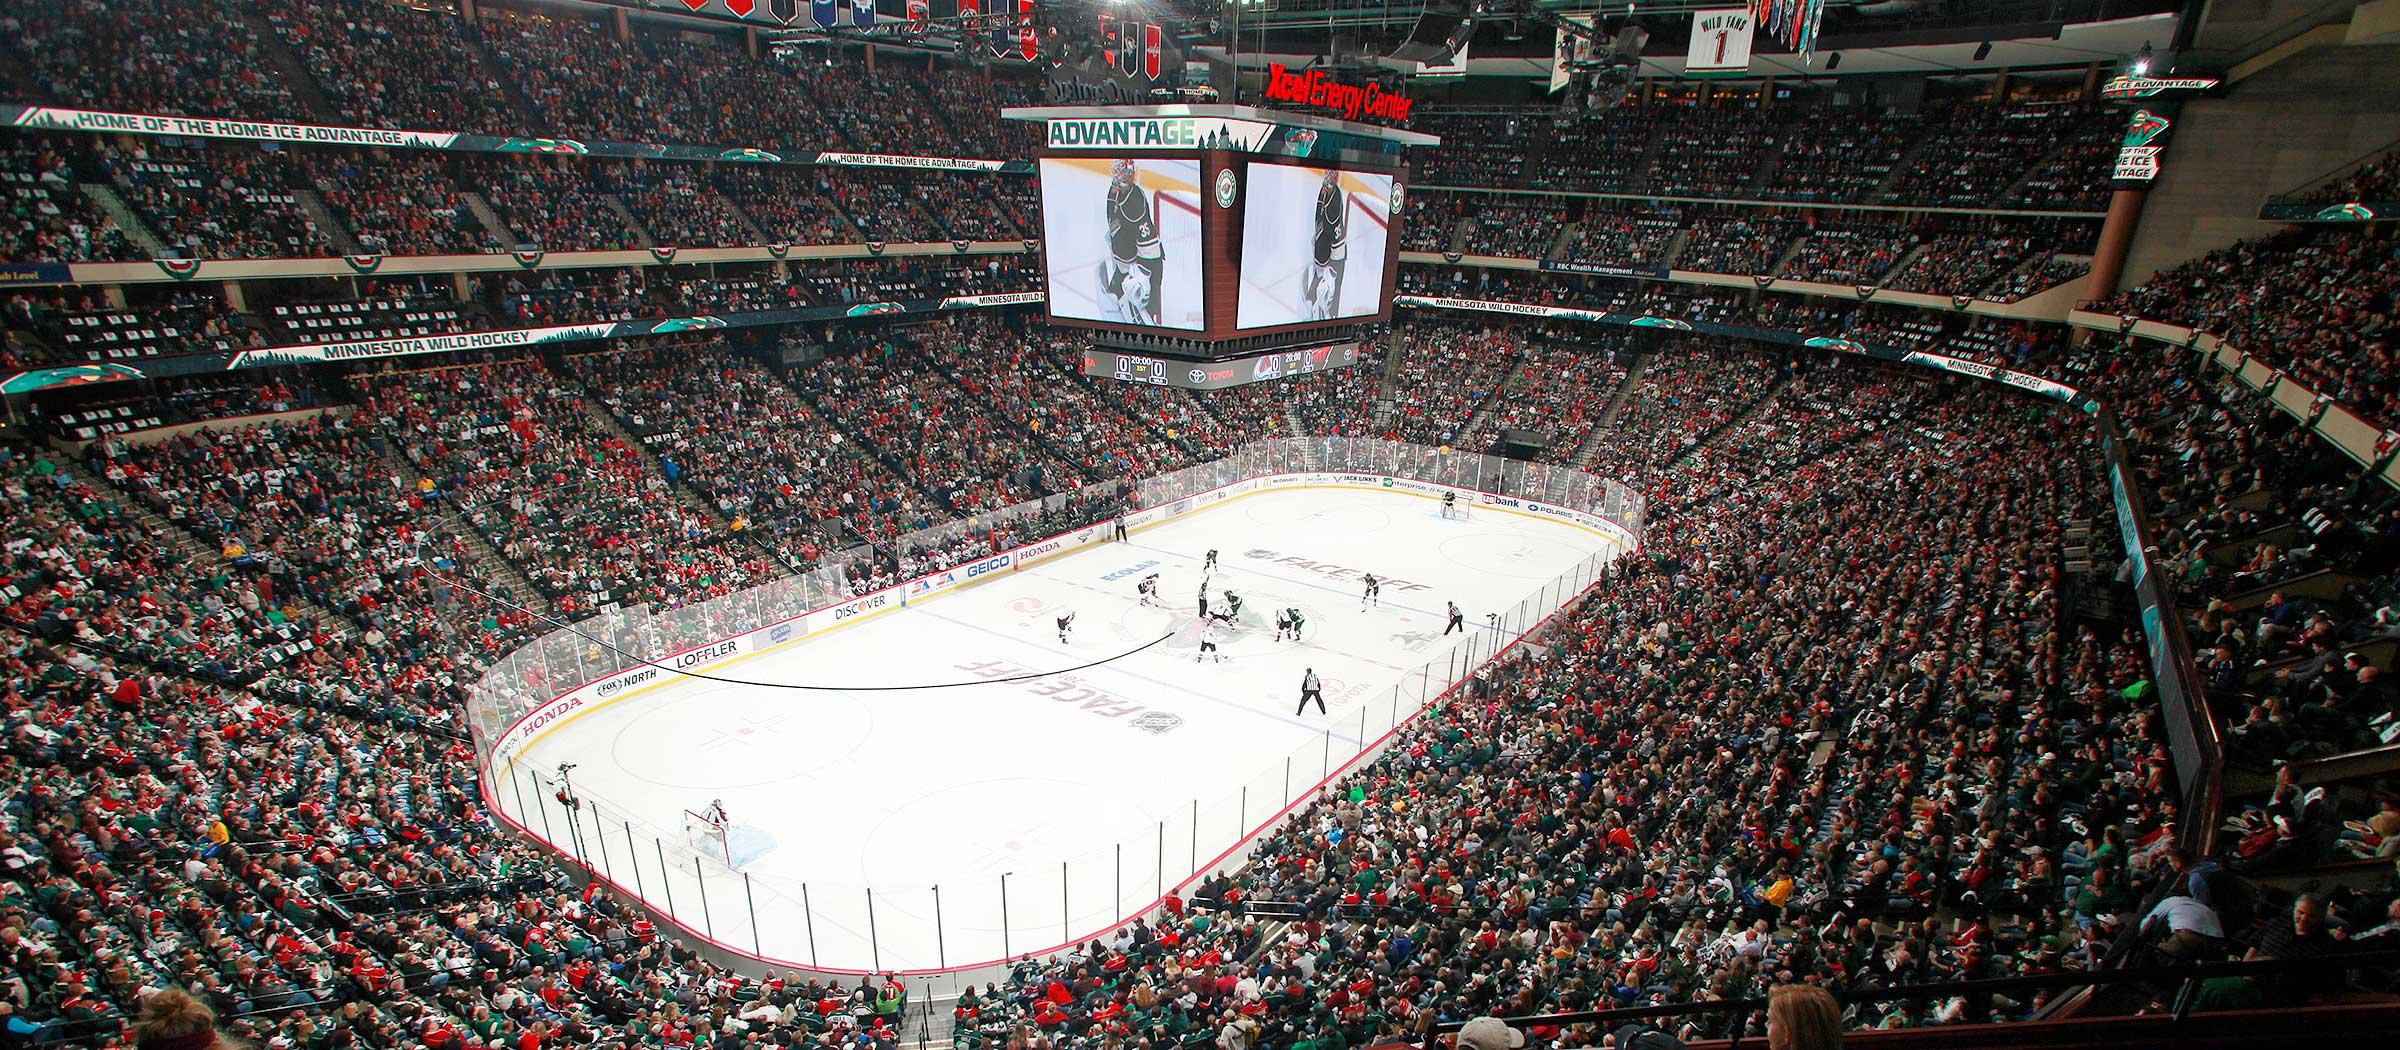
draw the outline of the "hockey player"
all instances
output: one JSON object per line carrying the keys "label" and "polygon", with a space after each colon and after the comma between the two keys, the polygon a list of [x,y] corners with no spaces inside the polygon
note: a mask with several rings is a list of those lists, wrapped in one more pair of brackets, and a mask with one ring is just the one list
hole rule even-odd
{"label": "hockey player", "polygon": [[1275,621],[1276,627],[1275,641],[1281,642],[1287,635],[1292,633],[1291,610],[1277,610]]}
{"label": "hockey player", "polygon": [[1154,572],[1137,583],[1137,592],[1139,596],[1139,605],[1143,607],[1157,607],[1159,603],[1157,597],[1160,576]]}
{"label": "hockey player", "polygon": [[1222,656],[1218,649],[1216,638],[1218,629],[1215,622],[1204,619],[1201,624],[1199,651],[1195,658],[1197,662],[1213,657],[1218,662],[1222,663]]}
{"label": "hockey player", "polygon": [[1338,315],[1339,295],[1346,258],[1347,198],[1339,183],[1339,172],[1326,168],[1317,198],[1315,209],[1312,265],[1304,276],[1302,320],[1326,320]]}
{"label": "hockey player", "polygon": [[1456,511],[1456,492],[1447,490],[1442,497],[1442,513],[1445,518],[1454,516]]}
{"label": "hockey player", "polygon": [[1204,572],[1213,572],[1218,566],[1218,550],[1211,549],[1206,552],[1203,568]]}
{"label": "hockey player", "polygon": [[1381,580],[1373,574],[1367,574],[1364,578],[1364,588],[1361,605],[1362,610],[1368,607],[1369,603],[1379,606],[1380,602],[1380,594]]}
{"label": "hockey player", "polygon": [[1289,620],[1291,640],[1297,642],[1301,640],[1305,619],[1302,613],[1297,607],[1286,609]]}
{"label": "hockey player", "polygon": [[1103,264],[1104,288],[1116,320],[1137,324],[1158,325],[1162,316],[1159,292],[1164,267],[1163,248],[1150,198],[1138,185],[1135,161],[1129,159],[1114,160],[1106,200],[1109,257]]}
{"label": "hockey player", "polygon": [[1443,635],[1445,636],[1454,631],[1464,634],[1463,619],[1463,613],[1454,602],[1446,602],[1448,617],[1448,622]]}
{"label": "hockey player", "polygon": [[1069,642],[1069,633],[1076,614],[1071,611],[1061,616],[1057,617],[1055,621],[1060,643],[1065,643]]}
{"label": "hockey player", "polygon": [[1236,593],[1227,590],[1222,593],[1226,608],[1222,616],[1225,621],[1230,622],[1238,618],[1243,604],[1243,599]]}

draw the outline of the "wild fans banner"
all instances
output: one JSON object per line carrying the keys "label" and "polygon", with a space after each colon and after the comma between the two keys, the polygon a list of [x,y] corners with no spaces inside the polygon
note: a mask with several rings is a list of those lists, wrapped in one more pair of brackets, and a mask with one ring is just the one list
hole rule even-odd
{"label": "wild fans banner", "polygon": [[1693,77],[1725,77],[1746,74],[1749,68],[1754,25],[1750,13],[1743,9],[1695,11],[1684,74]]}

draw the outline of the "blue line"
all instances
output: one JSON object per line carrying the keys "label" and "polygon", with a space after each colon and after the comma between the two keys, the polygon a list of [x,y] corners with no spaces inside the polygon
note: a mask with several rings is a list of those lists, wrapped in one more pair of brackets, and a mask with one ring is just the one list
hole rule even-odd
{"label": "blue line", "polygon": [[[1278,715],[1270,711],[1264,711],[1224,698],[1153,678],[1139,673],[1121,668],[1112,663],[1105,666],[1116,673],[1163,688],[1183,693],[1218,704],[1315,732],[1322,732],[1328,728],[1291,717]],[[1048,653],[1074,658],[1077,654],[1018,636],[998,631],[980,624],[929,611],[921,607],[915,610],[923,615],[981,632]],[[1333,738],[1355,746],[1362,746],[1360,740],[1336,733]]]}

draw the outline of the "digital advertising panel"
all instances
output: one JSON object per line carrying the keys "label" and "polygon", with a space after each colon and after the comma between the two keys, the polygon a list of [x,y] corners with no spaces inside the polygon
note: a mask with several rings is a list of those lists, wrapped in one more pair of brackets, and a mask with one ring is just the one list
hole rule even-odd
{"label": "digital advertising panel", "polygon": [[1046,157],[1039,161],[1043,240],[1049,309],[1051,317],[1145,328],[1200,331],[1206,327],[1203,257],[1201,164],[1196,158]]}
{"label": "digital advertising panel", "polygon": [[1378,316],[1389,301],[1396,185],[1392,174],[1255,162],[1247,166],[1246,208],[1243,217],[1236,327],[1244,330]]}

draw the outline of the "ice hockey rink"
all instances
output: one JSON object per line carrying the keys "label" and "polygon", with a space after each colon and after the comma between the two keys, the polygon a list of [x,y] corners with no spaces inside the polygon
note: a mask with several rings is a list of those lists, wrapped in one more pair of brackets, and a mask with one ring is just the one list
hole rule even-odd
{"label": "ice hockey rink", "polygon": [[[836,688],[810,691],[682,678],[565,719],[532,742],[517,767],[549,772],[568,762],[580,806],[573,819],[545,799],[527,825],[716,941],[765,957],[828,969],[950,969],[1048,949],[1103,932],[1188,878],[1239,862],[1227,852],[1413,713],[1421,701],[1505,642],[1486,614],[1526,604],[1519,624],[1536,621],[1571,593],[1560,577],[1616,550],[1610,540],[1575,524],[1482,506],[1452,520],[1431,497],[1391,491],[1306,488],[1258,492],[935,597],[883,611],[759,654],[707,667],[718,678]],[[1227,589],[1243,598],[1238,628],[1221,635],[1222,661],[1200,661],[1193,619],[1206,553],[1219,552],[1209,600],[1221,609]],[[731,865],[682,833],[684,814],[720,798],[729,814]],[[1328,714],[1293,712],[1307,668],[1322,677]],[[1277,641],[1274,610],[1297,608],[1306,619],[1301,641]],[[1139,605],[1136,582],[1157,572],[1166,609]],[[1361,608],[1364,573],[1383,579],[1381,604]],[[1444,635],[1446,601],[1462,607],[1469,630]],[[901,692],[849,687],[977,682]],[[1065,642],[1054,621],[1075,614]]]}

